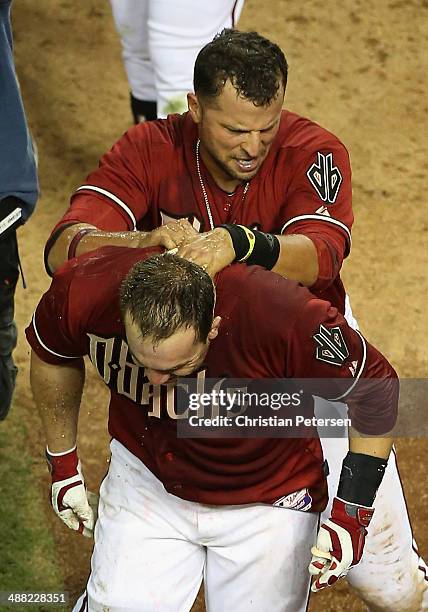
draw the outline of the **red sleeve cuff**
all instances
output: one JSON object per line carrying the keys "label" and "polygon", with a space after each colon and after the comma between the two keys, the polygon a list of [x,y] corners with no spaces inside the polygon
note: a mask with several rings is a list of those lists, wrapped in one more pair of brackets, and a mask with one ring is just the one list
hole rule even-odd
{"label": "red sleeve cuff", "polygon": [[36,333],[33,322],[31,322],[25,330],[26,338],[32,349],[41,360],[51,365],[63,365],[71,363],[77,359],[81,359],[81,356],[66,355],[62,355],[50,349],[45,345],[43,343]]}
{"label": "red sleeve cuff", "polygon": [[325,239],[317,235],[307,235],[315,245],[318,257],[318,277],[315,283],[311,286],[310,290],[318,291],[327,289],[333,282],[339,274],[343,261],[343,257],[338,253],[336,249],[329,244]]}

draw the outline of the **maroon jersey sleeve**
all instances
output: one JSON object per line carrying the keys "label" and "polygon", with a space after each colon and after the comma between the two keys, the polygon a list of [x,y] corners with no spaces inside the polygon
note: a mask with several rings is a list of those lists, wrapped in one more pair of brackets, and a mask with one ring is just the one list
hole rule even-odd
{"label": "maroon jersey sleeve", "polygon": [[74,277],[75,264],[71,265],[67,264],[56,273],[49,289],[42,297],[33,316],[30,324],[25,331],[27,339],[35,353],[45,362],[55,365],[60,365],[82,356],[86,354],[86,335],[81,324],[82,313],[81,304],[79,305],[78,293],[71,290],[72,281]]}
{"label": "maroon jersey sleeve", "polygon": [[294,326],[288,346],[288,374],[296,378],[312,379],[311,386],[314,395],[318,395],[333,401],[347,402],[353,426],[360,432],[364,434],[382,435],[390,431],[395,424],[398,406],[398,381],[396,372],[382,354],[374,347],[370,345],[360,333],[350,328],[343,316],[327,302],[313,299],[306,304]]}
{"label": "maroon jersey sleeve", "polygon": [[71,206],[57,226],[77,222],[90,223],[102,230],[115,231],[136,229],[138,219],[142,218],[147,213],[151,190],[151,153],[152,129],[146,124],[140,124],[124,134],[112,148],[101,159],[99,168],[90,174],[83,185],[78,188],[71,201]]}
{"label": "maroon jersey sleeve", "polygon": [[292,176],[287,192],[286,204],[282,213],[282,234],[304,234],[312,240],[317,248],[319,265],[319,275],[314,289],[324,289],[332,282],[339,272],[344,258],[349,253],[351,241],[351,229],[353,221],[352,204],[351,171],[349,158],[346,148],[332,135],[319,128],[319,134],[315,133],[313,146],[302,147],[294,152],[292,159],[292,168],[287,170]]}

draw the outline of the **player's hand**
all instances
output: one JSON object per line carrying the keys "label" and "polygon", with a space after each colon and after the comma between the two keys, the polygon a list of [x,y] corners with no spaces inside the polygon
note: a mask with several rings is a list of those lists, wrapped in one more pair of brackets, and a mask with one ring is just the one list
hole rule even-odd
{"label": "player's hand", "polygon": [[229,232],[223,228],[216,228],[212,230],[189,238],[178,248],[177,254],[182,257],[199,265],[212,277],[235,260],[235,253]]}
{"label": "player's hand", "polygon": [[46,455],[52,479],[51,494],[51,501],[54,511],[69,528],[77,531],[87,537],[93,537],[93,531],[97,513],[98,497],[86,489],[76,449],[59,455],[51,455],[47,450]]}
{"label": "player's hand", "polygon": [[143,234],[138,246],[141,248],[144,247],[162,246],[168,249],[173,249],[179,246],[186,241],[191,239],[199,235],[187,219],[179,219],[170,222],[155,229],[150,232]]}
{"label": "player's hand", "polygon": [[363,552],[368,526],[373,515],[374,509],[355,505],[334,497],[331,516],[319,529],[316,547],[311,548],[312,558],[309,568],[310,574],[318,576],[312,585],[311,590],[315,592],[332,585],[339,579],[345,576],[351,567],[359,563]]}

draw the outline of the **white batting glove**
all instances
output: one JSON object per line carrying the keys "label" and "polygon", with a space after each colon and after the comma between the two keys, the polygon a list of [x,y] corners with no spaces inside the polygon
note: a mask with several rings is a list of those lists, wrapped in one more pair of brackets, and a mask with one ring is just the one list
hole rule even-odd
{"label": "white batting glove", "polygon": [[322,524],[319,530],[316,547],[312,547],[312,559],[308,569],[311,575],[319,575],[312,585],[311,590],[315,592],[332,585],[339,579],[345,576],[351,567],[359,563],[362,556],[367,533],[366,528],[369,524],[375,509],[353,504],[339,498],[334,498],[331,517]]}
{"label": "white batting glove", "polygon": [[51,494],[51,503],[55,512],[70,529],[77,531],[87,537],[93,537],[93,531],[96,518],[96,511],[98,504],[98,496],[86,490],[80,463],[77,453],[76,446],[69,451],[59,454],[53,454],[46,450],[46,456],[52,479]]}

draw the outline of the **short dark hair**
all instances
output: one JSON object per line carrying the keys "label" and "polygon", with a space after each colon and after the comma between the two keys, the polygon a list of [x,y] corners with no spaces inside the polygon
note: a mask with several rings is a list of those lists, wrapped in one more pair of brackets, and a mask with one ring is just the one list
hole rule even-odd
{"label": "short dark hair", "polygon": [[250,101],[256,106],[268,106],[276,96],[281,83],[286,89],[288,70],[287,60],[279,46],[255,32],[243,32],[231,29],[224,29],[212,41],[202,48],[197,57],[194,69],[194,90],[196,94],[207,97],[216,97],[221,93],[226,82],[230,80],[237,91],[238,95]]}
{"label": "short dark hair", "polygon": [[141,337],[152,337],[154,344],[169,337],[182,327],[195,329],[196,341],[205,342],[212,325],[215,296],[213,282],[209,276],[201,267],[178,256],[166,253],[162,255],[155,255],[135,264],[122,282],[120,290],[120,307],[123,319],[127,312],[141,330]]}

